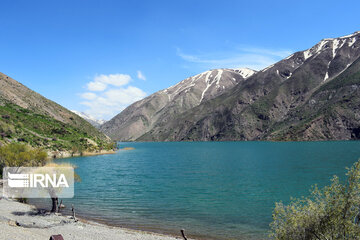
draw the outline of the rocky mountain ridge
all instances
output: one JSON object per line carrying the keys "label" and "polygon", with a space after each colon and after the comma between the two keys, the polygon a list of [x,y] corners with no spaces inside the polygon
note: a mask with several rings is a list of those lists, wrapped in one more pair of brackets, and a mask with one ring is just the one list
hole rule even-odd
{"label": "rocky mountain ridge", "polygon": [[113,139],[124,141],[133,141],[147,132],[155,126],[161,124],[174,120],[176,120],[172,118],[204,102],[220,95],[229,89],[243,82],[257,71],[245,68],[243,69],[220,69],[210,70],[188,78],[173,86],[155,93],[149,96],[144,99],[134,103],[112,119],[101,126],[100,129]]}
{"label": "rocky mountain ridge", "polygon": [[[360,115],[359,95],[360,80],[359,76],[360,68],[360,31],[349,35],[337,38],[324,39],[309,49],[297,52],[278,62],[254,74],[226,89],[219,94],[209,98],[199,97],[197,105],[193,105],[181,112],[168,112],[167,121],[157,121],[148,128],[145,134],[139,137],[135,137],[128,140],[149,141],[214,141],[237,140],[336,140],[359,139],[360,125],[358,119]],[[122,116],[121,125],[130,127],[132,120],[126,118],[128,114],[127,109],[118,115]],[[115,118],[106,126],[110,129],[119,124]],[[134,105],[130,112],[137,112],[142,107]],[[189,79],[183,89],[192,84]],[[206,78],[199,81],[206,84]],[[116,137],[116,129],[111,137]],[[126,139],[126,134],[121,135]]]}

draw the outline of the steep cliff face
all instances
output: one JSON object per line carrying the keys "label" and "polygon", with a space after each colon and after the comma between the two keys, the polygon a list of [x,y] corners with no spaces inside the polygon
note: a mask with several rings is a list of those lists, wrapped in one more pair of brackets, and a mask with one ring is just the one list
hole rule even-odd
{"label": "steep cliff face", "polygon": [[188,78],[171,87],[155,93],[144,99],[133,104],[109,121],[102,125],[100,129],[109,136],[114,139],[124,141],[135,140],[157,126],[163,125],[172,121],[177,121],[177,117],[188,110],[193,108],[220,95],[226,91],[243,82],[256,72],[249,69],[216,69],[199,74]]}
{"label": "steep cliff face", "polygon": [[359,137],[357,120],[358,116],[357,93],[359,85],[358,80],[359,65],[357,60],[360,56],[360,31],[350,35],[338,38],[321,40],[318,44],[307,50],[295,53],[285,59],[254,74],[245,81],[228,90],[223,94],[186,111],[172,120],[157,125],[137,140],[145,141],[188,141],[201,140],[205,141],[214,140],[291,140],[354,139]]}

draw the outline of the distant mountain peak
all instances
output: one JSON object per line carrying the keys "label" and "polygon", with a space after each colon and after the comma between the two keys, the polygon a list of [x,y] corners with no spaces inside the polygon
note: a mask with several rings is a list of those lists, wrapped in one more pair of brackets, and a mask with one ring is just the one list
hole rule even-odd
{"label": "distant mountain peak", "polygon": [[159,92],[168,96],[169,103],[180,94],[185,94],[192,90],[201,91],[201,95],[198,96],[199,102],[210,99],[216,95],[218,95],[226,89],[235,86],[239,82],[244,80],[253,75],[257,71],[247,68],[231,69],[224,68],[220,69],[215,69],[209,70],[193,76],[189,77],[170,87]]}
{"label": "distant mountain peak", "polygon": [[338,49],[342,48],[345,44],[349,47],[352,47],[355,43],[360,37],[360,31],[358,31],[351,34],[336,38],[326,38],[321,40],[321,41],[311,48],[310,48],[305,51],[304,52],[304,56],[305,60],[319,53],[328,49],[332,49],[333,57],[334,59],[335,57]]}
{"label": "distant mountain peak", "polygon": [[113,138],[124,141],[131,140],[135,140],[148,131],[155,125],[172,120],[176,115],[186,111],[214,98],[243,82],[247,81],[246,79],[253,75],[255,71],[247,68],[233,69],[212,69],[193,76],[189,77],[170,87],[155,93],[133,104],[109,121],[102,125],[100,129]]}
{"label": "distant mountain peak", "polygon": [[[305,64],[316,59],[319,61],[325,61],[327,65],[327,69],[323,73],[323,81],[326,81],[337,76],[348,68],[357,58],[357,49],[359,48],[360,30],[351,34],[336,38],[326,38],[321,40],[312,47],[303,51],[296,52],[282,60],[261,70],[262,73],[269,71],[281,76],[285,80],[291,78],[294,72]],[[335,70],[341,68],[340,71]]]}
{"label": "distant mountain peak", "polygon": [[338,39],[343,39],[355,37],[359,35],[360,35],[360,31],[358,31],[354,32],[354,33],[339,37],[335,38],[327,38],[320,40],[322,41],[326,41]]}
{"label": "distant mountain peak", "polygon": [[359,93],[360,89],[358,74],[360,74],[360,31],[349,35],[337,38],[324,39],[305,51],[298,51],[280,61],[257,72],[247,68],[233,69],[213,69],[188,78],[171,87],[156,93],[132,105],[100,128],[113,139],[122,140],[159,141],[200,141],[235,140],[284,139],[360,139],[359,131],[360,127]]}
{"label": "distant mountain peak", "polygon": [[232,140],[286,139],[294,140],[315,139],[360,139],[359,128],[359,105],[360,43],[360,31],[346,36],[322,40],[312,47],[304,51],[297,51],[284,59],[257,72],[233,88],[209,101],[202,102],[199,106],[180,114],[176,114],[172,121],[167,121],[154,126],[151,130],[136,140],[143,141],[199,141]]}
{"label": "distant mountain peak", "polygon": [[89,122],[91,124],[96,127],[98,127],[106,122],[105,120],[100,119],[100,120],[86,113],[77,111],[75,110],[70,110],[74,113],[81,117],[85,120]]}

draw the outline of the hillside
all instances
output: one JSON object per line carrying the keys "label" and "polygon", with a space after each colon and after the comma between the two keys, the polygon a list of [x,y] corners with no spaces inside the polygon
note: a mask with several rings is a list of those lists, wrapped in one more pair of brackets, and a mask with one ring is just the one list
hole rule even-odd
{"label": "hillside", "polygon": [[3,74],[0,74],[0,142],[4,143],[13,142],[24,142],[29,144],[34,147],[41,147],[46,149],[59,151],[64,150],[76,152],[85,151],[92,151],[111,148],[112,144],[108,137],[101,133],[89,123],[77,115],[26,87],[13,79]]}
{"label": "hillside", "polygon": [[169,121],[159,122],[146,133],[135,140],[144,141],[214,141],[237,140],[338,140],[359,139],[359,114],[358,93],[359,81],[360,31],[353,34],[338,38],[324,39],[312,47],[304,51],[297,52],[273,65],[261,70],[235,86],[225,91],[221,94],[181,113],[174,113]]}
{"label": "hillside", "polygon": [[285,119],[275,124],[265,138],[279,140],[288,140],[292,139],[299,140],[338,139],[342,139],[346,140],[351,139],[355,140],[360,138],[360,59],[359,59],[336,78],[326,84],[323,85],[313,93],[307,102],[300,107],[291,111]]}

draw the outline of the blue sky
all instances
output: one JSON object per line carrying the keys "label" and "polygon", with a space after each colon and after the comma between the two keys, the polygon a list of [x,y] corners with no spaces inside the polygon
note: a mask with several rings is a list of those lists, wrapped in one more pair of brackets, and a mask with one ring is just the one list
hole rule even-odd
{"label": "blue sky", "polygon": [[93,1],[89,0],[35,1],[1,0],[0,5],[0,51],[0,71],[12,77],[30,88],[68,108],[87,112],[99,118],[109,119],[132,102],[161,89],[166,88],[188,77],[213,68],[238,67],[249,67],[259,70],[285,57],[293,52],[306,49],[317,43],[321,39],[346,35],[360,30],[358,12],[360,1],[275,1],[240,1],[185,0],[177,1],[134,0],[124,1]]}

